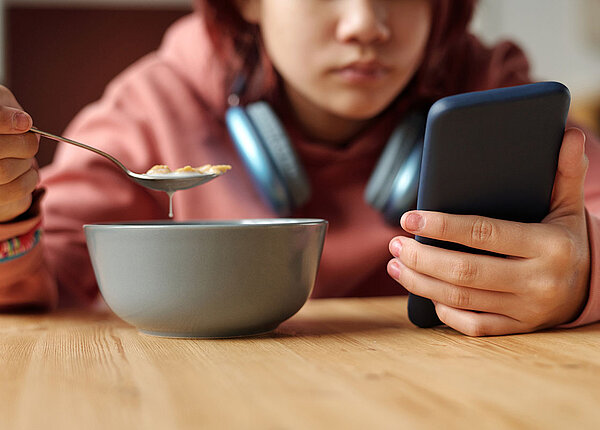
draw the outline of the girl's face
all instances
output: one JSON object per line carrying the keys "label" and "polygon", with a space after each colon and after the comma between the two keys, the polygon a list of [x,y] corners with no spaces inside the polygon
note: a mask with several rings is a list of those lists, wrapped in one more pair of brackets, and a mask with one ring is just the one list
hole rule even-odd
{"label": "girl's face", "polygon": [[370,119],[384,110],[405,87],[419,66],[423,56],[430,31],[431,11],[429,0],[238,0],[241,12],[245,19],[260,26],[266,50],[274,66],[284,80],[286,92],[293,106],[303,109],[312,109],[314,115],[320,111],[341,118],[360,121]]}

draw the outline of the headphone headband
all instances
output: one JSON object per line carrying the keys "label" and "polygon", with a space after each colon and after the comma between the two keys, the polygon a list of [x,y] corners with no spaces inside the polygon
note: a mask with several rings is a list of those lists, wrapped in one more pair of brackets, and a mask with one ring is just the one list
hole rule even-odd
{"label": "headphone headband", "polygon": [[[295,208],[302,206],[310,197],[310,186],[307,176],[281,123],[273,111],[266,102],[260,101],[244,107],[233,105],[226,112],[226,121],[231,137],[259,192],[267,204],[280,216],[289,216]],[[421,112],[413,112],[406,116],[393,132],[366,186],[364,197],[366,202],[382,213],[387,222],[397,226],[402,213],[416,207],[416,202],[426,116]],[[246,79],[235,80],[232,88],[243,91]],[[237,96],[240,92],[231,92]]]}

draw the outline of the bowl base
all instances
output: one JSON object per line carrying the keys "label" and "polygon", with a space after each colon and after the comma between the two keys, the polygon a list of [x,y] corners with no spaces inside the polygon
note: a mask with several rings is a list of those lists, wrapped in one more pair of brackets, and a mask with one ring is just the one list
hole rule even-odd
{"label": "bowl base", "polygon": [[227,333],[216,333],[212,334],[200,333],[188,333],[166,332],[153,331],[151,330],[138,329],[139,332],[145,334],[157,337],[184,339],[222,339],[246,337],[265,335],[273,331],[278,327],[280,323],[247,330],[241,330],[237,332]]}

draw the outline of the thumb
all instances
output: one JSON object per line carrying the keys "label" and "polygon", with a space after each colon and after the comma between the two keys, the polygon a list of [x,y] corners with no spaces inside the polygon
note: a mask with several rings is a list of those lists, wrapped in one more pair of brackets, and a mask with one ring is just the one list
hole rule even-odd
{"label": "thumb", "polygon": [[575,128],[570,128],[565,132],[559,155],[558,164],[551,204],[551,213],[556,210],[570,212],[583,210],[584,204],[583,188],[588,165],[588,160],[585,154],[585,143],[586,137],[582,130]]}
{"label": "thumb", "polygon": [[20,109],[6,106],[0,106],[0,134],[19,134],[28,131],[31,127],[33,122],[31,117],[25,112]]}

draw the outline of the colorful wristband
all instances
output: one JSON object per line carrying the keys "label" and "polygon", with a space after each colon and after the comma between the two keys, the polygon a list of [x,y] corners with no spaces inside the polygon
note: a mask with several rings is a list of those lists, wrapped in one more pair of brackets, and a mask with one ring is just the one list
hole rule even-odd
{"label": "colorful wristband", "polygon": [[39,242],[41,235],[41,230],[39,222],[32,230],[22,235],[12,238],[0,242],[0,264],[19,257],[27,253]]}

